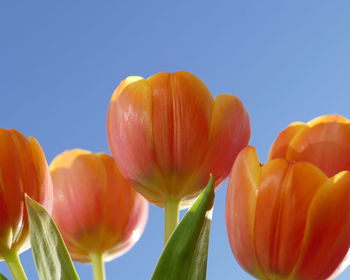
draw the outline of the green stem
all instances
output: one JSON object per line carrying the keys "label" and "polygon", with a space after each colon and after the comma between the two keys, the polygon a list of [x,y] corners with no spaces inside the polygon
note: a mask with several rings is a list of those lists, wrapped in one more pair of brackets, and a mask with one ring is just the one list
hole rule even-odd
{"label": "green stem", "polygon": [[91,253],[91,255],[90,255],[92,263],[93,269],[94,280],[105,280],[105,269],[103,259],[103,254],[98,252],[94,252],[96,253]]}
{"label": "green stem", "polygon": [[170,236],[173,232],[179,222],[179,211],[180,203],[178,200],[172,199],[168,199],[165,203],[164,207],[165,209],[165,224],[164,241],[164,245],[166,244]]}
{"label": "green stem", "polygon": [[22,266],[22,265],[17,252],[15,251],[11,251],[4,255],[4,258],[9,268],[12,275],[15,280],[27,280],[27,278]]}

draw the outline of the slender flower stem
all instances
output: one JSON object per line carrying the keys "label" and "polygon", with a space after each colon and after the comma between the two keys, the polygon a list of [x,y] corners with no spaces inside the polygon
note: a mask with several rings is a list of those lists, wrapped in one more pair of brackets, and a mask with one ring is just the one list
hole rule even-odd
{"label": "slender flower stem", "polygon": [[105,268],[103,260],[103,254],[98,252],[95,252],[90,255],[92,263],[93,269],[94,280],[105,280]]}
{"label": "slender flower stem", "polygon": [[164,208],[165,206],[165,224],[164,241],[164,245],[166,244],[170,236],[173,232],[179,222],[179,211],[180,203],[178,200],[172,199],[168,199],[165,203]]}
{"label": "slender flower stem", "polygon": [[4,258],[9,268],[12,275],[15,280],[27,280],[27,278],[22,266],[22,265],[17,252],[15,251],[11,251],[5,255],[4,254]]}

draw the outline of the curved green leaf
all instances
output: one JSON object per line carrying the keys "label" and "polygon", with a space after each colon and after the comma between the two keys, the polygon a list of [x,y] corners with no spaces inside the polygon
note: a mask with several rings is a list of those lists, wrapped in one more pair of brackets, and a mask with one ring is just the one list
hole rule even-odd
{"label": "curved green leaf", "polygon": [[39,279],[44,280],[69,280],[78,280],[79,278],[76,272],[69,254],[62,238],[54,222],[47,211],[38,203],[31,199],[30,197],[26,196],[26,202],[29,219],[30,237],[34,260],[38,273]]}
{"label": "curved green leaf", "polygon": [[0,280],[8,280],[5,276],[0,273]]}
{"label": "curved green leaf", "polygon": [[212,213],[212,209],[214,200],[214,181],[211,174],[209,182],[205,189],[200,195],[184,217],[171,236],[167,244],[162,253],[152,277],[152,280],[179,280],[201,280],[206,279],[207,258],[208,254],[209,237]]}

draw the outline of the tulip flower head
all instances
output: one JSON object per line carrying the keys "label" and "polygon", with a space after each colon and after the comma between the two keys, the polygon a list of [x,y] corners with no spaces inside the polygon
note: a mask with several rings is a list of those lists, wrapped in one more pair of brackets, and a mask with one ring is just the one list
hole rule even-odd
{"label": "tulip flower head", "polygon": [[327,115],[316,118],[307,123],[297,122],[293,123],[280,133],[270,150],[269,159],[273,159],[281,157],[291,160],[300,161],[307,161],[314,164],[324,171],[328,176],[332,176],[343,170],[350,170],[350,121],[344,117],[335,114],[333,115]]}
{"label": "tulip flower head", "polygon": [[129,77],[122,82],[113,94],[108,111],[107,128],[108,139],[112,154],[120,167],[122,173],[147,200],[163,208],[169,199],[180,202],[182,208],[188,207],[204,187],[209,179],[209,174],[212,173],[217,186],[227,177],[236,156],[241,149],[247,145],[250,137],[250,124],[249,117],[240,100],[235,96],[224,94],[218,95],[215,101],[205,84],[198,78],[192,74],[184,71],[173,73],[158,73],[147,79],[140,77]]}
{"label": "tulip flower head", "polygon": [[280,134],[271,149],[268,163],[261,165],[254,147],[247,147],[240,152],[231,171],[226,200],[226,225],[232,251],[238,262],[245,270],[258,279],[276,279],[309,280],[334,279],[349,265],[350,231],[350,192],[349,149],[350,145],[347,141],[350,130],[349,120],[335,115],[318,118],[306,124],[294,123]]}
{"label": "tulip flower head", "polygon": [[[50,213],[52,209],[52,202],[53,198],[51,177],[44,153],[35,138],[29,136],[29,140],[19,132],[13,129],[6,130],[0,128],[0,229],[0,260],[4,259],[8,262],[13,262],[13,256],[18,254],[24,251],[30,247],[29,240],[29,224],[25,202],[25,194],[44,206]],[[14,278],[22,279],[24,273],[20,272],[21,276],[10,268]]]}
{"label": "tulip flower head", "polygon": [[125,253],[138,241],[146,224],[148,213],[148,202],[131,187],[121,174],[113,158],[103,153],[94,154],[83,150],[77,149],[64,152],[54,159],[50,166],[54,188],[54,200],[53,217],[61,233],[73,260],[81,262],[91,262],[93,257],[97,254],[105,261],[111,260]]}
{"label": "tulip flower head", "polygon": [[122,82],[113,94],[110,103],[107,120],[107,132],[110,149],[122,173],[143,196],[150,202],[165,209],[165,243],[178,223],[179,215],[179,209],[188,207],[203,189],[209,179],[209,174],[213,174],[217,187],[228,175],[229,171],[236,156],[241,149],[247,145],[250,137],[250,123],[248,114],[239,99],[235,96],[224,94],[218,95],[214,101],[209,90],[203,82],[193,74],[183,71],[172,73],[158,73],[147,79],[140,77],[129,77]]}

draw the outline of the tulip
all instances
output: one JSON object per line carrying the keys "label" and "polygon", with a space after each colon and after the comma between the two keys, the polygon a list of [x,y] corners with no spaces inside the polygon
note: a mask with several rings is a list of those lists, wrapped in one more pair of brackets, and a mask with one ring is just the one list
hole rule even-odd
{"label": "tulip", "polygon": [[213,174],[217,187],[227,177],[236,156],[241,149],[247,145],[250,137],[250,123],[248,114],[241,102],[237,97],[225,94],[219,94],[214,102],[209,90],[203,82],[193,74],[183,71],[172,73],[157,73],[146,80],[141,77],[129,77],[122,82],[113,94],[110,103],[107,120],[107,131],[109,144],[112,154],[120,168],[121,172],[144,197],[150,202],[165,209],[165,243],[178,221],[178,215],[179,209],[188,207],[203,189],[209,179],[209,173]]}
{"label": "tulip", "polygon": [[43,152],[38,142],[33,137],[29,137],[29,140],[19,132],[13,129],[6,130],[0,128],[0,231],[0,260],[3,259],[7,262],[14,279],[26,279],[26,276],[21,265],[18,255],[30,247],[29,240],[29,224],[25,202],[25,194],[44,206],[51,213],[53,196],[52,189],[52,184],[49,169]]}
{"label": "tulip", "polygon": [[236,160],[231,171],[226,200],[226,222],[229,241],[234,255],[242,267],[249,273],[259,279],[319,280],[324,279],[333,279],[343,271],[348,264],[350,241],[350,171],[342,171],[330,177],[315,165],[305,161],[290,161],[284,158],[271,159],[264,166],[260,163],[254,147],[248,147],[241,151]]}
{"label": "tulip", "polygon": [[112,260],[128,251],[139,239],[146,224],[148,213],[148,203],[142,196],[135,191],[121,174],[113,158],[107,154],[101,153],[94,154],[80,149],[63,152],[55,158],[50,166],[54,188],[54,198],[53,217],[61,233],[73,260],[84,263],[92,262],[94,271],[95,279],[105,279],[103,262]]}
{"label": "tulip", "polygon": [[307,123],[297,122],[292,124],[280,133],[272,147],[269,155],[269,159],[273,159],[282,157],[290,160],[301,161],[307,161],[314,164],[324,171],[328,176],[332,176],[344,170],[350,170],[350,121],[342,116],[336,115],[326,115],[314,119]]}

